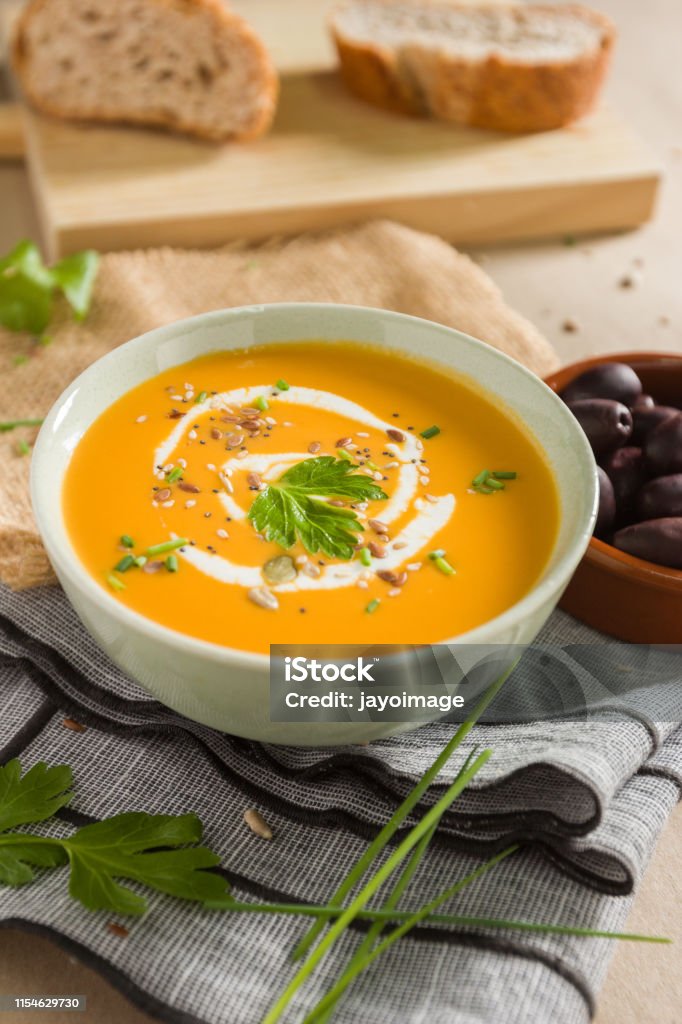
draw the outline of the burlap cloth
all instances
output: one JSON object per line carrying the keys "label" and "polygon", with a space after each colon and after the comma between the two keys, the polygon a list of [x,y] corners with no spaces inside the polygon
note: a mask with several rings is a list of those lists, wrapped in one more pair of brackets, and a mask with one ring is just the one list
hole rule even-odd
{"label": "burlap cloth", "polygon": [[[0,395],[0,420],[42,417],[67,384],[88,365],[114,347],[154,327],[201,312],[238,305],[284,301],[328,301],[386,308],[441,322],[486,341],[543,376],[557,365],[557,357],[547,342],[531,324],[508,307],[498,289],[480,268],[441,239],[381,220],[341,231],[272,242],[257,247],[235,246],[209,251],[161,249],[104,255],[91,311],[84,325],[75,323],[62,305],[48,331],[52,340],[46,348],[28,343],[27,337],[0,330],[0,373],[4,382]],[[52,581],[54,577],[34,523],[29,498],[30,459],[17,454],[17,435],[32,439],[30,431],[0,434],[0,579],[17,589]],[[16,357],[31,353],[30,361],[15,366]]]}

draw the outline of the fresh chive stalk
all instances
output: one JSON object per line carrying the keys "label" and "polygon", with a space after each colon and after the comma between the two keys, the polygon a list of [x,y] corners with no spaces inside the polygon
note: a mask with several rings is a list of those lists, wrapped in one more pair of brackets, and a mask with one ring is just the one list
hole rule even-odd
{"label": "fresh chive stalk", "polygon": [[125,585],[122,581],[112,574],[107,575],[107,582],[112,589],[116,591],[122,591],[126,589]]}
{"label": "fresh chive stalk", "polygon": [[362,564],[367,567],[371,566],[372,562],[371,553],[368,547],[362,547],[359,552],[359,558]]}
{"label": "fresh chive stalk", "polygon": [[127,554],[115,565],[114,570],[116,572],[127,572],[132,566],[136,565],[136,560],[133,555]]}
{"label": "fresh chive stalk", "polygon": [[187,538],[178,538],[178,539],[167,541],[148,547],[145,554],[149,557],[152,557],[174,551],[188,544],[189,542]]}
{"label": "fresh chive stalk", "polygon": [[444,557],[446,553],[445,549],[436,549],[428,554],[428,558],[433,561],[434,561],[438,558]]}
{"label": "fresh chive stalk", "polygon": [[[446,914],[431,914],[425,919],[428,923],[453,926],[471,925],[479,927],[508,929],[539,933],[645,942],[660,944],[670,944],[672,940],[666,937],[644,935],[633,933],[612,932],[548,923],[529,922],[513,919],[491,918]],[[210,910],[241,913],[279,914],[295,916],[311,917],[325,922],[340,916],[346,907],[328,904],[243,903],[228,896],[222,899],[206,901],[203,905]],[[358,912],[357,919],[372,922],[380,921],[385,923],[405,921],[412,916],[411,912],[381,908],[376,910],[365,910]]]}
{"label": "fresh chive stalk", "polygon": [[325,1013],[333,1008],[350,984],[375,960],[390,948],[392,944],[429,916],[432,911],[492,869],[505,858],[518,850],[519,846],[512,846],[501,852],[480,866],[428,903],[420,910],[411,915],[379,944],[349,967],[339,980],[308,1016],[304,1020],[303,1024],[317,1024]]}
{"label": "fresh chive stalk", "polygon": [[[375,859],[386,846],[417,804],[473,728],[477,721],[495,697],[515,666],[511,666],[487,690],[468,719],[461,724],[453,736],[410,792],[347,875],[330,899],[331,904],[340,904],[365,874]],[[301,958],[313,944],[323,929],[325,922],[319,919],[298,943],[292,954],[294,960]]]}
{"label": "fresh chive stalk", "polygon": [[183,474],[183,470],[181,466],[175,466],[166,476],[166,483],[172,484],[178,481]]}
{"label": "fresh chive stalk", "polygon": [[263,396],[258,396],[254,402],[254,406],[263,412],[269,409],[269,405],[266,398]]}
{"label": "fresh chive stalk", "polygon": [[351,462],[352,460],[351,456],[346,449],[342,448],[336,448],[338,458]]}
{"label": "fresh chive stalk", "polygon": [[178,560],[176,554],[169,554],[165,560],[165,566],[168,571],[174,573],[178,571]]}
{"label": "fresh chive stalk", "polygon": [[275,386],[277,390],[282,391],[288,391],[290,388],[290,386],[286,380],[280,378],[276,382]]}
{"label": "fresh chive stalk", "polygon": [[477,488],[485,485],[487,480],[490,475],[490,470],[484,469],[473,478],[472,483],[472,487]]}
{"label": "fresh chive stalk", "polygon": [[381,602],[379,598],[373,598],[368,604],[365,609],[367,614],[373,614],[378,608]]}
{"label": "fresh chive stalk", "polygon": [[[442,797],[427,812],[354,898],[341,916],[333,923],[263,1020],[262,1024],[273,1024],[280,1020],[285,1010],[300,987],[304,983],[327,952],[357,915],[412,851],[422,838],[440,818],[491,756],[492,750],[485,750],[475,758],[466,771],[461,772]],[[412,923],[406,922],[401,926],[402,933],[412,927]]]}
{"label": "fresh chive stalk", "polygon": [[146,564],[148,560],[146,556],[140,555],[135,558],[135,562],[136,566],[142,568]]}
{"label": "fresh chive stalk", "polygon": [[125,535],[121,535],[120,540],[121,545],[126,548],[134,548],[135,544],[134,540],[128,535],[124,534]]}
{"label": "fresh chive stalk", "polygon": [[2,433],[11,431],[19,427],[37,427],[42,425],[43,421],[42,419],[20,419],[12,421],[0,422],[0,432]]}
{"label": "fresh chive stalk", "polygon": [[487,479],[485,483],[485,487],[492,490],[496,491],[505,490],[505,484],[500,481],[496,479],[491,475]]}
{"label": "fresh chive stalk", "polygon": [[437,425],[433,425],[420,432],[420,437],[424,439],[430,439],[436,436],[441,433],[441,429]]}
{"label": "fresh chive stalk", "polygon": [[502,471],[499,470],[491,472],[493,477],[498,480],[515,480],[517,477],[517,473],[514,471]]}
{"label": "fresh chive stalk", "polygon": [[206,401],[208,397],[208,393],[204,390],[197,395],[195,399],[195,404],[202,404]]}

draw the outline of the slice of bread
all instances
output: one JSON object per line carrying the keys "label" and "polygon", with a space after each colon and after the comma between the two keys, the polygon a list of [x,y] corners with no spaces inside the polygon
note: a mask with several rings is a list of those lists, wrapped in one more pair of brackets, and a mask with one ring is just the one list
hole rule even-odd
{"label": "slice of bread", "polygon": [[40,110],[62,118],[102,122],[125,122],[164,128],[216,141],[253,138],[268,130],[275,111],[278,87],[277,75],[264,45],[245,21],[227,9],[221,0],[31,0],[19,18],[13,44],[13,62],[27,99]]}
{"label": "slice of bread", "polygon": [[606,72],[615,36],[613,25],[602,15],[580,5],[474,5],[408,0],[352,0],[332,12],[330,25],[340,58],[342,75],[349,89],[363,99],[392,111],[427,116],[482,128],[514,132],[532,132],[558,128],[584,115],[593,106]]}

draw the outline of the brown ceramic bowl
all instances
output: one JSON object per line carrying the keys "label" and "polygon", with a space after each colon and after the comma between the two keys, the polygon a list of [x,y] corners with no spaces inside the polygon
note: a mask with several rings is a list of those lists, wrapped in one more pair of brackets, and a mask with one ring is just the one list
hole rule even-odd
{"label": "brown ceramic bowl", "polygon": [[[560,607],[594,628],[626,641],[644,643],[682,643],[682,570],[672,569],[631,556],[600,540],[593,538],[560,603]],[[629,352],[595,357],[563,367],[545,380],[548,386],[559,393],[572,380],[588,368],[604,362],[622,362],[633,366],[642,381],[645,392],[651,394],[658,403],[680,407],[682,403],[682,354]]]}

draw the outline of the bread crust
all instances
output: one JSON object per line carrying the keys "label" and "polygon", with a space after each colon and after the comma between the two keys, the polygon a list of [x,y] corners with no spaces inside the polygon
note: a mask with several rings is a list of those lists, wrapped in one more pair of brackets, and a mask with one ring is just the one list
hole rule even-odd
{"label": "bread crust", "polygon": [[[351,92],[372,104],[394,112],[416,116],[429,116],[490,130],[517,133],[545,131],[560,128],[585,115],[594,105],[607,72],[615,39],[615,29],[609,19],[597,12],[579,5],[562,5],[561,10],[590,21],[601,33],[601,45],[592,51],[566,61],[521,62],[497,53],[476,61],[458,57],[418,44],[401,47],[402,58],[394,51],[378,43],[369,44],[349,38],[338,28],[332,11],[330,26],[339,57],[342,78]],[[409,67],[420,67],[419,84],[409,75]],[[546,13],[557,9],[548,6],[534,5],[533,9]],[[476,8],[453,4],[448,6],[475,12]],[[519,5],[508,5],[510,10],[525,9]],[[427,10],[430,5],[427,0],[419,7]]]}
{"label": "bread crust", "polygon": [[27,48],[26,31],[32,19],[49,4],[52,0],[32,0],[23,9],[17,20],[11,46],[12,65],[28,101],[41,112],[60,119],[99,123],[144,125],[164,129],[176,133],[192,135],[210,142],[245,141],[259,137],[269,129],[275,114],[279,91],[279,79],[270,55],[259,36],[245,20],[230,10],[222,0],[152,0],[156,6],[171,8],[180,5],[208,15],[214,20],[216,34],[229,31],[232,38],[237,37],[240,42],[252,49],[257,59],[258,73],[262,80],[263,102],[248,125],[238,132],[211,131],[182,116],[163,116],[156,110],[150,115],[121,110],[120,112],[76,115],[64,111],[59,102],[37,94],[30,86],[28,68],[31,56]]}

